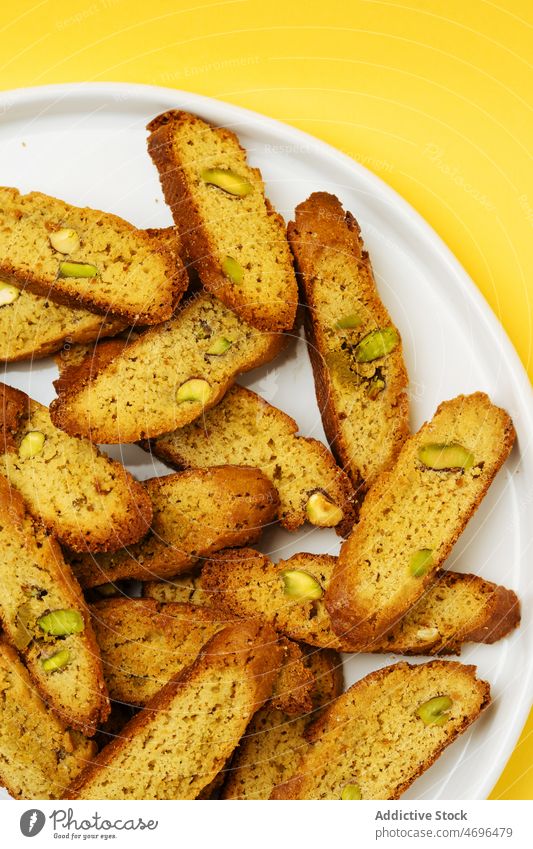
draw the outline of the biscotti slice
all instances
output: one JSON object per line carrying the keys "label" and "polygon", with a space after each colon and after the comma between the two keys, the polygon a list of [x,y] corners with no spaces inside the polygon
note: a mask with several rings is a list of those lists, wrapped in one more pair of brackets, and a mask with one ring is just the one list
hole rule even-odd
{"label": "biscotti slice", "polygon": [[235,134],[227,129],[213,126],[194,115],[177,111],[169,111],[155,118],[149,125],[148,150],[158,170],[165,198],[170,207],[188,259],[195,267],[205,288],[212,292],[250,324],[263,330],[280,331],[291,329],[294,323],[298,298],[297,286],[283,220],[274,210],[264,194],[264,186],[259,170],[248,165],[246,155]]}
{"label": "biscotti slice", "polygon": [[0,475],[0,560],[2,564],[2,591],[0,595],[0,622],[8,640],[22,653],[32,679],[45,700],[66,725],[79,729],[90,735],[94,733],[97,724],[105,719],[109,710],[101,660],[88,612],[80,588],[62,557],[59,546],[43,529],[36,525],[27,512],[21,495]]}
{"label": "biscotti slice", "polygon": [[151,582],[144,585],[144,595],[162,602],[179,601],[201,605],[214,605],[234,616],[258,618],[273,625],[278,631],[295,640],[319,647],[328,647],[347,652],[389,652],[408,655],[417,654],[460,653],[462,642],[494,643],[519,625],[520,605],[515,592],[473,575],[444,572],[388,634],[368,645],[357,641],[357,635],[336,636],[323,601],[338,559],[332,556],[301,553],[275,564],[266,556],[250,549],[220,553],[217,558],[207,562],[199,576],[184,576],[171,582]]}
{"label": "biscotti slice", "polygon": [[305,731],[312,721],[316,720],[321,710],[343,692],[342,661],[336,651],[315,650],[307,654],[306,662],[314,680],[312,695],[312,711],[305,716],[293,717],[269,703],[256,713],[246,731],[232,760],[222,794],[223,799],[267,800],[275,786],[292,777],[302,754],[309,746],[305,737]]}
{"label": "biscotti slice", "polygon": [[271,799],[309,799],[318,800],[397,799],[479,715],[490,704],[490,686],[475,677],[475,666],[465,666],[456,662],[434,661],[416,666],[401,663],[373,672],[355,684],[328,707],[306,733],[311,745],[304,753],[294,778],[276,788]]}
{"label": "biscotti slice", "polygon": [[22,289],[67,305],[121,318],[132,324],[155,324],[168,319],[188,284],[188,278],[178,257],[167,248],[158,237],[138,229],[116,216],[96,210],[75,207],[55,198],[36,192],[22,196],[15,188],[0,187],[0,278]]}
{"label": "biscotti slice", "polygon": [[200,420],[152,441],[151,447],[155,455],[179,468],[203,467],[225,463],[253,465],[261,469],[278,490],[280,500],[279,519],[283,527],[293,531],[307,521],[317,526],[334,527],[342,535],[349,533],[355,518],[353,501],[354,493],[347,475],[336,465],[332,456],[322,443],[314,439],[296,436],[298,427],[295,421],[282,411],[270,405],[255,393],[240,386],[234,386],[220,403]]}
{"label": "biscotti slice", "polygon": [[52,799],[61,799],[66,789],[96,753],[95,743],[76,731],[70,730],[50,709],[38,693],[26,669],[15,650],[0,638],[0,785],[6,787],[12,797],[19,800]]}
{"label": "biscotti slice", "polygon": [[150,497],[142,485],[133,478],[120,463],[108,458],[89,442],[71,437],[55,427],[51,421],[48,409],[19,390],[0,383],[0,471],[22,495],[31,514],[73,551],[103,551],[116,549],[135,542],[147,532],[152,516]]}
{"label": "biscotti slice", "polygon": [[[159,604],[153,600],[121,597],[104,600],[90,606],[97,641],[101,651],[104,673],[111,699],[137,706],[145,705],[168,681],[194,661],[208,640],[229,623],[231,617],[215,609],[184,604]],[[297,645],[284,638],[280,638],[283,655],[273,698],[287,713],[300,714],[310,709],[309,694],[311,682],[303,663],[302,653]]]}
{"label": "biscotti slice", "polygon": [[408,380],[404,362],[400,336],[378,294],[369,257],[364,248],[358,224],[350,212],[345,213],[340,202],[334,195],[321,192],[313,194],[296,208],[294,221],[289,224],[288,235],[305,299],[305,325],[309,352],[314,374],[317,399],[325,431],[332,450],[342,468],[349,474],[355,487],[361,493],[371,487],[380,473],[391,466],[409,433],[409,412],[406,391]]}
{"label": "biscotti slice", "polygon": [[4,297],[12,299],[0,306],[0,360],[6,362],[39,359],[58,351],[64,344],[85,343],[117,334],[125,328],[125,322],[118,319],[104,317],[81,309],[58,304],[51,300],[26,291],[22,291],[8,283],[0,280],[0,305]]}
{"label": "biscotti slice", "polygon": [[68,559],[81,585],[88,588],[125,578],[145,579],[170,577],[189,570],[198,560],[224,548],[241,546],[258,540],[264,526],[275,519],[279,503],[277,492],[266,476],[260,470],[248,467],[222,466],[213,468],[193,470],[147,480],[143,484],[151,500],[153,516],[150,532],[140,542],[113,553],[90,554],[72,554]]}
{"label": "biscotti slice", "polygon": [[[21,290],[0,278],[0,361],[15,361],[42,358],[59,350],[66,344],[70,350],[73,345],[84,344],[120,333],[126,326],[126,321],[108,316],[98,315],[85,309],[56,303],[51,298],[34,294],[26,289]],[[179,239],[175,227],[162,230],[149,230],[145,232],[159,240],[176,257],[175,261],[179,264]]]}
{"label": "biscotti slice", "polygon": [[73,784],[66,797],[74,799],[195,799],[220,771],[240,740],[252,716],[270,696],[283,651],[276,644],[276,635],[271,629],[253,622],[242,622],[229,626],[212,637],[196,661],[165,686],[125,727],[118,738],[105,747]]}
{"label": "biscotti slice", "polygon": [[515,437],[512,421],[506,412],[492,404],[487,395],[479,392],[442,403],[432,419],[405,443],[393,468],[382,475],[365,499],[357,528],[343,546],[326,598],[333,628],[341,636],[349,633],[365,644],[384,636],[424,593],[436,575],[468,521],[479,505],[495,475],[511,450]]}
{"label": "biscotti slice", "polygon": [[59,395],[50,408],[54,424],[73,435],[89,437],[92,441],[104,443],[130,442],[157,436],[188,424],[219,402],[238,375],[274,359],[287,339],[281,334],[265,333],[248,325],[212,295],[201,293],[188,301],[172,320],[147,331],[131,343],[124,342],[121,347],[113,340],[101,344],[77,366],[65,370],[55,385]]}

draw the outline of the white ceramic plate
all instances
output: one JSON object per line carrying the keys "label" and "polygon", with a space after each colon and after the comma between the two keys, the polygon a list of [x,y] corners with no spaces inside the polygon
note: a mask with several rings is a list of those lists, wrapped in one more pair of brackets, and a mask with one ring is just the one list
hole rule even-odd
{"label": "white ceramic plate", "polygon": [[[237,131],[253,162],[261,168],[271,200],[288,221],[296,205],[316,189],[334,192],[358,220],[374,266],[380,292],[403,336],[411,383],[412,427],[416,429],[433,414],[439,402],[466,391],[483,390],[512,414],[518,433],[518,445],[455,549],[448,564],[456,570],[471,571],[519,591],[523,605],[523,625],[514,635],[492,646],[472,645],[464,650],[462,660],[478,665],[480,675],[491,682],[494,702],[487,712],[410,790],[405,799],[479,799],[488,796],[513,748],[526,718],[531,699],[531,582],[527,548],[531,541],[533,490],[533,405],[528,378],[501,327],[467,275],[441,241],[408,204],[372,174],[346,156],[306,134],[246,110],[188,93],[141,85],[91,84],[55,86],[15,91],[0,95],[0,184],[42,191],[79,205],[88,205],[117,213],[141,227],[164,227],[172,222],[161,193],[157,174],[146,151],[145,126],[149,119],[168,108],[182,108]],[[302,434],[325,440],[304,339],[300,336],[280,360],[242,379],[244,383],[297,419]],[[293,535],[274,528],[265,535],[261,548],[278,559],[300,551],[339,553],[339,538],[331,531],[307,528]],[[12,364],[5,369],[3,379],[46,404],[53,398],[55,367],[50,359],[33,364]],[[387,656],[357,655],[348,658],[344,668],[348,685],[394,659]],[[143,479],[154,474],[154,465],[140,448],[115,446],[110,453],[125,460],[135,474]]]}

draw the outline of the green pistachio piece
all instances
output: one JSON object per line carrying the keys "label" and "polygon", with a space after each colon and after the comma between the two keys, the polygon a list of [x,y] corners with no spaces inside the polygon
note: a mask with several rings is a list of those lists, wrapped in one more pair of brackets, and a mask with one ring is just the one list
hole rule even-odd
{"label": "green pistachio piece", "polygon": [[386,385],[384,379],[378,376],[374,376],[368,383],[367,388],[367,395],[371,400],[375,400],[384,389]]}
{"label": "green pistachio piece", "polygon": [[389,327],[372,331],[362,338],[354,349],[354,358],[357,363],[366,363],[388,355],[396,348],[400,341],[398,332],[393,327]]}
{"label": "green pistachio piece", "polygon": [[202,180],[207,183],[213,185],[234,196],[243,197],[247,195],[253,190],[253,186],[247,179],[228,169],[214,168],[201,170],[201,176]]}
{"label": "green pistachio piece", "polygon": [[0,281],[0,307],[8,305],[12,303],[19,297],[21,293],[19,289],[9,283]]}
{"label": "green pistachio piece", "polygon": [[208,401],[211,395],[211,388],[209,384],[206,380],[197,378],[192,378],[182,384],[177,391],[176,398],[179,404],[186,402],[199,402],[204,406]]}
{"label": "green pistachio piece", "polygon": [[447,712],[452,708],[452,699],[447,696],[437,696],[425,702],[419,706],[416,712],[426,725],[436,725],[443,726],[448,720]]}
{"label": "green pistachio piece", "polygon": [[342,521],[344,515],[342,509],[330,500],[322,492],[315,492],[309,498],[306,507],[307,518],[311,524],[321,527],[334,527]]}
{"label": "green pistachio piece", "polygon": [[429,570],[433,564],[433,551],[429,549],[421,549],[416,551],[415,551],[411,557],[409,567],[411,575],[418,578],[424,576]]}
{"label": "green pistachio piece", "polygon": [[20,443],[18,452],[19,458],[25,460],[33,457],[37,455],[42,451],[46,438],[42,432],[36,431],[29,431],[23,438]]}
{"label": "green pistachio piece", "polygon": [[446,470],[469,469],[474,465],[475,461],[474,455],[467,449],[459,443],[440,444],[436,443],[428,443],[418,448],[418,458],[423,465],[435,470]]}
{"label": "green pistachio piece", "polygon": [[58,252],[64,254],[70,254],[77,250],[80,246],[80,240],[76,231],[70,228],[62,228],[51,233],[49,239],[52,247]]}
{"label": "green pistachio piece", "polygon": [[81,633],[84,629],[84,621],[80,612],[76,610],[59,609],[51,612],[40,617],[37,622],[42,631],[52,636],[64,636],[76,633]]}
{"label": "green pistachio piece", "polygon": [[281,576],[283,581],[285,594],[291,598],[301,601],[308,601],[320,599],[323,595],[324,591],[319,582],[309,573],[302,570],[289,569],[282,571]]}
{"label": "green pistachio piece", "polygon": [[355,784],[348,784],[343,787],[341,794],[341,800],[361,800],[362,796],[361,791],[359,785]]}
{"label": "green pistachio piece", "polygon": [[92,278],[98,276],[98,269],[93,265],[86,263],[63,261],[59,263],[58,278]]}
{"label": "green pistachio piece", "polygon": [[217,356],[223,355],[225,353],[229,350],[233,343],[224,336],[220,336],[215,339],[207,350],[207,354]]}
{"label": "green pistachio piece", "polygon": [[42,666],[45,672],[52,672],[58,669],[60,669],[67,665],[70,659],[70,653],[67,649],[63,649],[51,656],[42,660]]}
{"label": "green pistachio piece", "polygon": [[360,325],[362,320],[357,314],[353,313],[354,314],[349,314],[339,319],[335,324],[335,329],[351,329],[356,328]]}
{"label": "green pistachio piece", "polygon": [[228,277],[234,284],[241,284],[244,276],[244,269],[232,256],[227,256],[222,263],[222,269],[226,277]]}

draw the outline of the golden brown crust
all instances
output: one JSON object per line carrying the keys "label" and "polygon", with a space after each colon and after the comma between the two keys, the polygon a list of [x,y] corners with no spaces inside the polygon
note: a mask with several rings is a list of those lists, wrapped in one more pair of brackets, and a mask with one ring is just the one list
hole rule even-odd
{"label": "golden brown crust", "polygon": [[[476,667],[471,665],[466,666],[456,662],[435,660],[417,667],[406,663],[394,664],[369,674],[355,684],[325,710],[318,719],[308,730],[306,736],[311,745],[311,752],[315,746],[320,747],[322,742],[321,735],[330,728],[334,728],[337,722],[337,714],[349,700],[353,703],[369,686],[376,682],[382,682],[383,688],[386,688],[386,679],[391,672],[401,671],[408,675],[411,670],[432,670],[445,669],[449,672],[454,671],[457,675],[470,677],[478,698],[479,704],[475,710],[463,714],[460,721],[456,721],[453,730],[435,746],[431,754],[416,767],[411,774],[390,793],[385,798],[392,800],[400,798],[413,782],[433,764],[447,747],[477,719],[481,712],[487,708],[491,701],[489,684],[475,677]],[[302,758],[299,768],[300,772],[287,782],[275,788],[270,798],[278,800],[313,798],[305,787],[306,753]],[[332,754],[326,750],[323,757],[328,758]],[[372,737],[367,743],[372,746]],[[323,746],[327,750],[327,742]]]}
{"label": "golden brown crust", "polygon": [[[294,323],[297,303],[297,290],[296,283],[285,304],[277,304],[277,315],[273,318],[269,304],[256,305],[247,303],[236,294],[235,287],[230,284],[215,258],[213,243],[199,208],[192,195],[183,174],[182,165],[177,157],[173,143],[173,135],[176,125],[192,118],[188,113],[176,110],[170,110],[154,118],[148,125],[148,151],[158,171],[165,199],[170,208],[180,235],[187,260],[192,263],[206,289],[214,294],[252,325],[262,330],[282,331],[291,329]],[[285,232],[285,224],[281,216],[275,212],[269,201],[265,199],[267,214],[275,220],[281,233]],[[222,137],[230,140],[242,148],[236,135],[225,128],[216,128],[216,132]],[[262,184],[261,174],[258,169],[251,169]]]}
{"label": "golden brown crust", "polygon": [[[357,640],[367,645],[386,635],[432,583],[471,517],[478,508],[497,472],[510,453],[516,436],[511,417],[502,409],[494,406],[485,393],[478,392],[468,396],[461,396],[440,404],[432,420],[425,423],[421,429],[406,441],[394,467],[381,475],[366,498],[360,516],[359,524],[347,541],[343,544],[336,569],[326,595],[326,605],[331,618],[332,628],[340,635],[350,633],[357,634]],[[481,479],[469,510],[457,515],[454,529],[445,539],[439,540],[438,554],[433,552],[432,564],[426,574],[415,582],[411,581],[405,599],[387,607],[376,597],[371,609],[367,599],[363,605],[357,592],[361,582],[357,566],[357,546],[365,534],[371,537],[373,529],[379,521],[387,494],[395,492],[395,470],[402,467],[402,457],[409,458],[423,436],[432,433],[438,416],[451,409],[462,410],[468,403],[472,409],[476,404],[486,412],[490,411],[498,418],[502,435],[501,442],[494,447],[494,457],[490,464],[483,462],[477,477]],[[411,489],[416,485],[411,482]]]}
{"label": "golden brown crust", "polygon": [[[351,286],[355,300],[364,302],[366,321],[370,315],[376,327],[391,327],[392,322],[378,295],[369,256],[364,250],[358,223],[350,212],[345,213],[338,198],[325,192],[315,192],[295,209],[295,221],[288,225],[288,239],[294,255],[304,302],[307,306],[305,313],[305,326],[309,353],[314,375],[317,400],[329,445],[339,464],[350,476],[360,501],[377,475],[392,464],[409,433],[409,409],[406,391],[408,379],[404,363],[401,342],[387,359],[387,385],[379,400],[379,410],[376,403],[376,415],[389,417],[386,441],[380,433],[380,445],[367,444],[366,456],[370,458],[382,453],[384,442],[388,443],[385,456],[380,457],[379,465],[368,459],[368,467],[372,477],[365,477],[354,459],[344,426],[346,414],[339,411],[337,390],[326,361],[328,350],[323,316],[316,296],[317,276],[320,271],[320,260],[325,256],[345,255],[349,263],[355,261],[361,270],[361,279],[346,283],[346,287]],[[349,417],[357,421],[357,399],[354,394]]]}
{"label": "golden brown crust", "polygon": [[[152,518],[151,501],[145,489],[119,462],[106,457],[106,466],[113,475],[113,484],[125,500],[121,507],[128,513],[128,522],[119,529],[112,527],[111,514],[109,518],[109,525],[98,533],[95,528],[83,527],[79,515],[74,508],[64,517],[52,509],[50,500],[50,512],[46,517],[44,509],[51,494],[47,486],[34,473],[31,479],[34,499],[26,495],[27,506],[34,518],[45,526],[73,551],[106,551],[135,542],[146,533]],[[46,411],[45,407],[32,399],[20,390],[0,383],[0,457],[4,456],[4,474],[11,479],[12,475],[8,467],[15,460],[17,452],[16,440],[20,435],[25,422],[33,413]],[[94,448],[95,456],[103,459],[98,449]],[[77,444],[73,439],[72,450],[76,452]],[[80,470],[80,490],[84,481]],[[60,434],[61,440],[65,439],[64,434]]]}
{"label": "golden brown crust", "polygon": [[[212,680],[216,678],[217,670],[230,665],[253,682],[255,689],[254,705],[256,710],[268,699],[272,691],[276,673],[281,661],[281,649],[276,645],[277,637],[272,629],[250,621],[229,626],[217,634],[209,641],[196,661],[171,680],[157,694],[123,729],[120,736],[107,745],[72,784],[64,798],[69,799],[89,798],[91,781],[108,766],[112,768],[114,757],[127,751],[129,742],[137,735],[158,722],[158,713],[170,709],[173,702],[186,694],[188,685],[207,673]],[[207,775],[205,785],[215,776]],[[227,750],[226,757],[231,753]]]}
{"label": "golden brown crust", "polygon": [[[151,599],[119,597],[100,600],[90,606],[93,625],[102,656],[105,677],[112,700],[136,706],[145,705],[161,687],[192,663],[211,637],[231,623],[232,617],[213,607],[201,607],[184,603],[161,603]],[[282,650],[282,659],[272,694],[271,703],[291,715],[299,715],[312,709],[311,695],[312,677],[306,668],[304,656],[299,646],[286,638],[278,637],[278,643]]]}
{"label": "golden brown crust", "polygon": [[[157,345],[161,336],[172,325],[162,324],[144,331],[130,341],[119,339],[108,340],[91,348],[80,364],[64,369],[59,379],[53,383],[59,396],[50,405],[51,418],[56,426],[73,436],[89,438],[93,442],[107,444],[120,442],[125,443],[154,437],[187,424],[219,403],[240,373],[251,370],[274,359],[287,343],[287,337],[282,334],[269,334],[266,344],[257,347],[254,353],[246,361],[242,359],[232,372],[217,381],[216,389],[202,408],[199,404],[183,404],[177,409],[175,403],[163,414],[160,410],[151,416],[139,415],[135,423],[128,428],[121,419],[120,429],[115,422],[118,417],[115,409],[110,407],[105,419],[98,422],[89,416],[80,417],[76,409],[76,403],[84,391],[98,392],[97,379],[108,371],[114,376],[123,357],[134,358],[140,348],[139,359],[143,356],[142,351],[153,342]],[[190,312],[205,299],[201,295],[189,299],[181,305],[172,322],[187,321]],[[210,377],[209,363],[205,363],[201,374]],[[117,384],[117,393],[125,390]]]}
{"label": "golden brown crust", "polygon": [[[80,699],[69,705],[59,703],[53,688],[45,686],[47,679],[37,673],[40,668],[39,651],[35,652],[32,640],[20,649],[30,674],[43,699],[62,721],[90,737],[94,734],[98,724],[106,719],[110,709],[99,650],[91,623],[90,615],[79,584],[63,559],[61,550],[54,538],[43,533],[34,523],[20,494],[0,474],[0,523],[12,528],[14,545],[20,540],[24,540],[24,548],[35,560],[41,573],[60,587],[63,603],[69,609],[76,609],[82,615],[84,622],[83,636],[78,637],[75,650],[83,652],[88,661],[91,690],[88,696],[89,710],[84,712]],[[16,623],[7,620],[1,604],[0,618],[8,640],[15,639]],[[4,569],[8,569],[9,565],[4,554]],[[46,601],[42,613],[46,612]]]}
{"label": "golden brown crust", "polygon": [[[236,385],[230,389],[223,402],[203,419],[192,423],[189,427],[201,431],[202,438],[209,437],[211,432],[218,433],[216,416],[220,415],[223,426],[225,414],[225,404],[230,405],[241,399],[253,406],[254,414],[249,413],[249,419],[243,422],[243,433],[247,427],[253,428],[257,442],[267,441],[264,428],[258,428],[263,416],[273,415],[298,445],[306,445],[310,450],[310,454],[315,455],[324,463],[323,467],[331,477],[331,482],[317,481],[310,489],[307,495],[314,491],[322,491],[323,486],[327,488],[327,495],[342,508],[343,518],[335,528],[336,534],[345,537],[350,533],[356,519],[355,494],[348,475],[336,465],[334,458],[323,443],[311,437],[297,436],[298,426],[295,420],[283,411],[270,404],[254,392],[240,385]],[[147,451],[154,454],[172,467],[179,469],[194,468],[196,463],[179,453],[179,445],[174,445],[172,441],[173,434],[169,433],[157,439],[141,441],[141,446]],[[301,506],[296,511],[282,500],[279,518],[281,526],[290,531],[298,529],[306,520],[305,507]],[[221,463],[241,462],[238,457],[229,456],[215,460]],[[265,474],[272,476],[274,469],[271,462],[262,469]],[[176,438],[179,443],[180,430],[176,430]],[[298,470],[293,475],[298,484]],[[256,460],[254,465],[261,466]],[[250,458],[244,462],[253,462]],[[199,461],[198,466],[205,465]]]}
{"label": "golden brown crust", "polygon": [[197,562],[224,548],[240,547],[258,541],[265,526],[275,520],[279,504],[277,493],[270,481],[257,468],[222,466],[191,470],[147,480],[142,483],[152,502],[153,516],[151,530],[141,541],[111,554],[69,556],[69,561],[80,583],[85,589],[126,578],[144,581],[158,577],[165,578],[189,571]]}
{"label": "golden brown crust", "polygon": [[15,435],[19,429],[20,425],[22,419],[29,414],[30,398],[25,393],[20,390],[5,384],[0,384],[0,453],[5,453],[15,450]]}
{"label": "golden brown crust", "polygon": [[[250,548],[221,552],[205,564],[200,575],[182,579],[174,596],[175,600],[187,598],[194,604],[211,604],[233,616],[257,618],[271,625],[291,639],[321,648],[330,648],[345,652],[391,653],[410,655],[460,654],[462,644],[470,641],[492,643],[508,634],[520,622],[520,606],[516,593],[473,575],[444,572],[426,594],[386,636],[365,645],[350,633],[340,636],[335,634],[322,599],[297,602],[285,596],[280,576],[287,569],[303,571],[310,575],[327,591],[337,560],[334,556],[301,553],[275,564],[266,556]],[[145,585],[145,596],[161,599],[157,583]],[[172,601],[172,583],[166,588],[164,600]]]}
{"label": "golden brown crust", "polygon": [[[168,228],[161,231],[150,231],[139,230],[123,219],[110,213],[84,208],[79,212],[99,215],[117,230],[134,233],[139,244],[143,245],[148,253],[159,256],[165,268],[165,277],[173,282],[168,293],[161,292],[161,301],[157,306],[146,312],[139,313],[126,305],[112,302],[101,294],[96,287],[89,294],[76,291],[75,295],[70,294],[58,279],[54,280],[46,279],[26,269],[22,272],[7,256],[0,259],[0,276],[17,287],[46,298],[52,297],[55,302],[76,308],[81,306],[91,312],[113,316],[131,323],[156,324],[169,318],[175,305],[187,287],[187,277],[177,251],[169,250]],[[24,196],[15,188],[2,188],[3,192],[11,195],[15,204],[18,198],[23,200],[36,199],[45,205],[50,201],[60,204],[65,210],[77,208],[38,192],[32,192]],[[159,233],[164,233],[163,238],[159,239]]]}

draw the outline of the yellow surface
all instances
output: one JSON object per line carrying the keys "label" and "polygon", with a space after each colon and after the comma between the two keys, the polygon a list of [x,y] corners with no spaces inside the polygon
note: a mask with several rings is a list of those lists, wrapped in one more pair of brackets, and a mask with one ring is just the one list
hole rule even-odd
{"label": "yellow surface", "polygon": [[[435,227],[471,275],[505,327],[532,376],[532,291],[533,191],[528,143],[532,136],[531,107],[531,55],[533,8],[530,0],[236,0],[142,0],[18,0],[3,6],[0,22],[2,87],[9,88],[73,81],[133,81],[187,89],[257,110],[310,132],[356,158],[398,190]],[[493,799],[533,798],[533,721],[531,717],[520,742],[493,793]]]}

